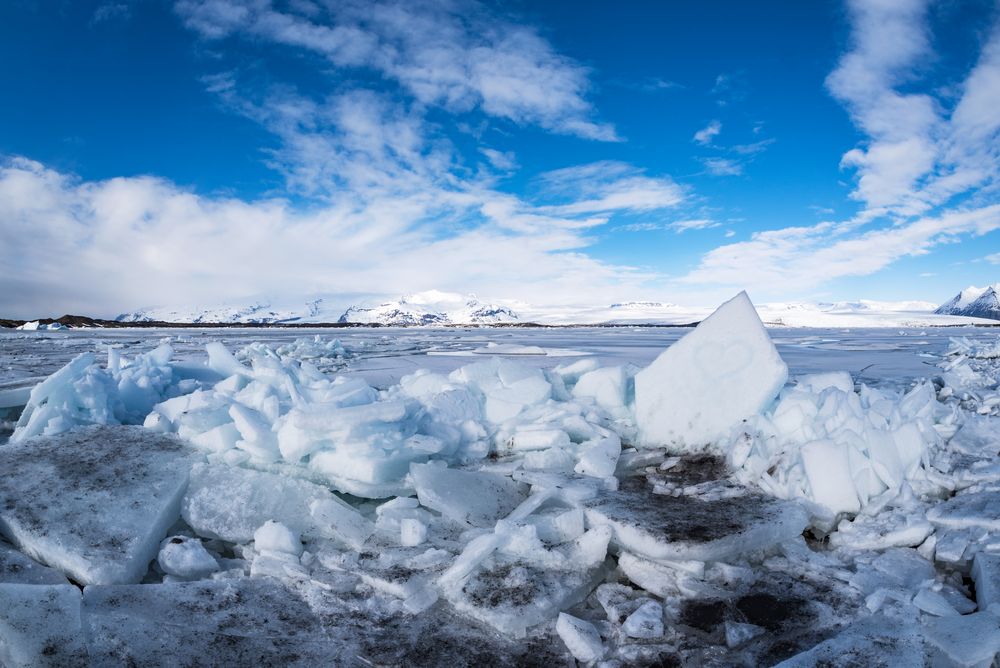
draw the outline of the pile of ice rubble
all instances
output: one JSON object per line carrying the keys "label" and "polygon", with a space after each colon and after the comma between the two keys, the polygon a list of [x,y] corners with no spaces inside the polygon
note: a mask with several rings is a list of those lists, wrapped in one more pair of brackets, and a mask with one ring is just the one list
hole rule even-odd
{"label": "pile of ice rubble", "polygon": [[446,376],[421,370],[380,391],[356,376],[323,374],[308,360],[344,356],[340,343],[305,339],[275,350],[255,343],[234,356],[220,343],[208,343],[204,363],[175,362],[169,342],[129,360],[110,349],[105,367],[85,353],[34,388],[9,444],[0,447],[0,531],[15,547],[0,542],[0,665],[178,665],[202,663],[517,665],[528,661],[612,665],[645,663],[835,665],[861,663],[989,665],[1000,648],[1000,579],[1000,440],[995,417],[1000,350],[957,339],[939,375],[902,393],[856,385],[847,373],[812,374],[787,385],[787,371],[745,294],[741,293],[641,371],[583,360],[546,370],[496,357],[462,367]]}

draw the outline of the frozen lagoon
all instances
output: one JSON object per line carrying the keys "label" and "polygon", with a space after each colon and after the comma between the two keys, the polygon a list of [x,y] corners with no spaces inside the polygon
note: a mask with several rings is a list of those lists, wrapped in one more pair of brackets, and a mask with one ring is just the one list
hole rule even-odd
{"label": "frozen lagoon", "polygon": [[[219,341],[235,352],[253,341],[275,346],[318,335],[326,339],[339,339],[352,353],[349,363],[328,365],[339,372],[360,375],[378,388],[397,383],[400,377],[423,367],[446,373],[488,353],[475,353],[490,344],[540,347],[557,351],[557,355],[523,356],[531,364],[546,368],[566,362],[569,356],[580,353],[594,357],[604,366],[631,363],[644,368],[665,348],[693,329],[684,327],[475,328],[347,328],[337,329],[203,328],[194,327],[179,329],[130,329],[98,330],[80,329],[46,332],[26,332],[0,329],[0,387],[48,376],[81,352],[105,353],[108,345],[119,347],[126,356],[154,349],[164,338],[169,338],[178,359],[202,356],[206,342]],[[860,381],[872,384],[896,383],[933,374],[935,361],[947,350],[951,337],[967,337],[973,340],[992,340],[998,330],[978,327],[907,329],[839,329],[773,328],[767,329],[792,376],[827,371],[849,371]]]}
{"label": "frozen lagoon", "polygon": [[[0,621],[0,639],[12,628],[62,615],[61,635],[75,623],[85,637],[91,665],[169,664],[168,649],[185,642],[186,661],[213,664],[236,656],[256,663],[283,662],[313,665],[335,654],[347,665],[408,663],[439,664],[566,662],[596,656],[626,664],[767,665],[808,650],[817,657],[883,656],[900,663],[925,655],[965,666],[989,658],[997,624],[974,599],[998,576],[989,559],[992,526],[982,520],[997,476],[983,466],[965,468],[982,488],[962,490],[975,504],[955,504],[930,514],[917,503],[859,516],[825,540],[812,533],[797,541],[806,517],[732,481],[719,457],[669,457],[657,450],[637,453],[621,471],[626,497],[581,481],[503,536],[509,544],[471,566],[473,574],[452,587],[444,576],[455,557],[488,533],[446,520],[447,499],[422,507],[402,496],[388,504],[347,498],[363,522],[328,505],[312,516],[341,529],[327,534],[294,523],[304,509],[280,518],[281,509],[265,509],[245,526],[283,518],[295,535],[291,542],[249,535],[228,542],[215,537],[192,516],[172,528],[180,546],[203,539],[203,553],[216,564],[214,578],[171,576],[167,569],[188,573],[162,554],[141,585],[93,585],[75,599],[70,585],[46,584],[39,601],[57,601],[31,611],[23,585],[0,586],[23,616]],[[419,368],[442,374],[496,356],[546,370],[590,358],[603,368],[629,364],[641,369],[690,329],[498,329],[192,330],[84,331],[0,334],[0,396],[13,397],[85,351],[104,355],[109,344],[127,358],[154,350],[167,336],[180,363],[204,359],[206,342],[221,341],[234,353],[254,341],[289,350],[327,373],[359,378],[384,391]],[[954,336],[991,343],[997,336],[989,330],[771,330],[771,334],[792,378],[829,371],[850,371],[854,381],[889,391],[908,389],[917,379],[939,375]],[[670,498],[646,525],[684,526],[687,534],[658,552],[658,537],[621,531],[636,495],[656,493]],[[500,520],[528,491],[554,485],[544,471],[560,462],[541,462],[537,472],[513,471],[513,481],[523,486],[492,520]],[[993,421],[968,429],[980,439],[957,439],[967,457],[997,447]],[[325,342],[338,338],[346,354],[325,354],[317,347],[289,345],[318,332]],[[35,633],[18,644],[37,663],[48,645]],[[291,621],[264,621],[260,614],[270,607],[290,609]],[[57,649],[79,656],[81,641],[70,633]],[[511,623],[530,612],[539,623],[527,629]],[[326,492],[303,493],[303,508],[312,507]],[[426,585],[442,581],[438,604]],[[961,622],[983,640],[967,642]],[[576,621],[553,623],[560,608]],[[232,639],[230,654],[219,649],[219,639]],[[688,510],[705,506],[703,522]],[[500,461],[491,472],[511,474]]]}

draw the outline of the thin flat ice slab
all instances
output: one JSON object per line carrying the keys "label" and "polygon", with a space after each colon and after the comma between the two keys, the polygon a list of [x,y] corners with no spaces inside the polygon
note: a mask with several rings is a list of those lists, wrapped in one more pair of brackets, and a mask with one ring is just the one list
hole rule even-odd
{"label": "thin flat ice slab", "polygon": [[469,666],[476,665],[517,666],[532,662],[555,667],[572,665],[572,658],[550,634],[515,643],[464,623],[439,606],[417,615],[404,614],[377,595],[333,592],[306,582],[291,586],[268,578],[86,588],[83,602],[92,666],[136,665],[154,667],[235,665],[248,666],[346,666],[397,665]]}
{"label": "thin flat ice slab", "polygon": [[191,461],[188,449],[180,440],[137,427],[96,426],[0,447],[0,531],[23,552],[85,584],[111,584],[141,581],[169,527],[178,519],[181,500],[187,485]]}
{"label": "thin flat ice slab", "polygon": [[462,580],[444,585],[444,595],[457,612],[490,625],[499,631],[516,637],[525,635],[528,628],[556,618],[560,611],[564,610],[584,599],[607,573],[606,564],[599,564],[582,570],[548,570],[514,559],[489,559],[484,565]]}
{"label": "thin flat ice slab", "polygon": [[927,519],[935,525],[952,529],[979,528],[995,531],[1000,530],[1000,491],[982,491],[961,493],[944,502],[933,507],[927,513]]}
{"label": "thin flat ice slab", "polygon": [[613,531],[613,542],[623,549],[654,560],[683,561],[719,561],[734,555],[766,548],[799,536],[809,523],[808,515],[798,504],[751,493],[721,498],[656,494],[652,485],[642,476],[623,479],[618,490],[601,492],[598,497],[584,504],[588,526],[609,525]]}
{"label": "thin flat ice slab", "polygon": [[647,446],[666,446],[679,450],[698,451],[727,436],[742,420],[763,410],[777,395],[787,380],[788,371],[746,293],[741,293],[721,306],[695,329],[666,350],[635,377],[635,410],[640,444]]}
{"label": "thin flat ice slab", "polygon": [[81,591],[74,585],[0,584],[0,665],[6,668],[49,667],[72,668],[89,666],[81,625]]}
{"label": "thin flat ice slab", "polygon": [[924,646],[919,627],[914,622],[902,622],[879,614],[857,623],[853,624],[837,635],[779,664],[776,668],[813,668],[818,666],[924,666]]}

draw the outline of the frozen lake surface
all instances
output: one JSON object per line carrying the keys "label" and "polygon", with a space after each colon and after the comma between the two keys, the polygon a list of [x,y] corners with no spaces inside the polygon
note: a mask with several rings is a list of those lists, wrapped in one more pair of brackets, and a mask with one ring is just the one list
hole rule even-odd
{"label": "frozen lake surface", "polygon": [[[339,339],[353,355],[337,370],[342,373],[359,374],[378,388],[392,385],[402,376],[422,367],[446,373],[483,355],[472,352],[491,343],[540,347],[555,350],[558,354],[523,356],[533,365],[548,368],[564,363],[574,352],[594,356],[602,366],[632,363],[641,367],[650,363],[660,352],[692,328],[560,328],[436,329],[414,328],[277,329],[246,328],[204,329],[179,329],[76,330],[32,333],[0,330],[0,384],[8,384],[49,375],[81,352],[105,353],[108,345],[120,348],[128,356],[151,349],[168,339],[180,359],[202,355],[206,343],[219,340],[234,351],[254,341],[275,345],[317,335],[325,339]],[[831,370],[845,370],[868,384],[899,383],[932,374],[935,361],[945,352],[952,336],[988,341],[997,336],[993,330],[971,327],[910,329],[768,329],[792,376]]]}
{"label": "frozen lake surface", "polygon": [[0,331],[0,661],[0,665],[595,665],[838,665],[988,665],[1000,648],[1000,593],[1000,346],[995,331],[975,328],[879,329],[768,329],[730,303],[729,313],[700,328],[430,329],[419,328]]}

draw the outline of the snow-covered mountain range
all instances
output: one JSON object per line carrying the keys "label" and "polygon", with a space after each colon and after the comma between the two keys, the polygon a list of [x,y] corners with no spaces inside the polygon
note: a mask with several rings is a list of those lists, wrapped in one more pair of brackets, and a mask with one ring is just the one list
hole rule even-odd
{"label": "snow-covered mountain range", "polygon": [[[198,324],[224,323],[283,324],[331,323],[394,326],[488,325],[530,323],[549,325],[680,325],[698,322],[711,312],[711,308],[690,307],[655,301],[624,301],[605,306],[584,305],[540,306],[512,300],[484,301],[475,296],[432,290],[404,296],[394,300],[346,304],[330,298],[317,298],[297,303],[256,300],[244,305],[228,305],[203,308],[161,308],[143,309],[118,316],[117,321],[138,323],[155,321]],[[922,301],[886,302],[863,300],[848,302],[809,303],[797,302],[756,304],[763,321],[770,326],[804,327],[917,327],[941,325],[986,324],[1000,320],[1000,284],[983,288],[968,288],[942,306]]]}
{"label": "snow-covered mountain range", "polygon": [[516,323],[521,319],[514,311],[505,306],[482,302],[473,295],[466,296],[438,291],[427,291],[373,306],[350,306],[339,319],[338,323],[391,325],[395,326]]}
{"label": "snow-covered mountain range", "polygon": [[463,295],[432,290],[402,297],[396,300],[373,304],[357,304],[344,308],[320,297],[298,305],[277,305],[267,301],[256,301],[244,306],[233,305],[187,308],[147,308],[119,315],[116,320],[120,322],[163,322],[200,324],[221,323],[270,324],[297,323],[330,323],[399,326],[476,324],[480,325],[520,322],[520,317],[510,307],[481,301],[474,295]]}
{"label": "snow-covered mountain range", "polygon": [[957,315],[962,316],[1000,320],[1000,282],[982,288],[971,286],[963,290],[950,300],[935,310],[937,314]]}

